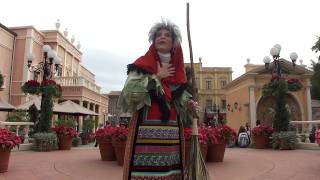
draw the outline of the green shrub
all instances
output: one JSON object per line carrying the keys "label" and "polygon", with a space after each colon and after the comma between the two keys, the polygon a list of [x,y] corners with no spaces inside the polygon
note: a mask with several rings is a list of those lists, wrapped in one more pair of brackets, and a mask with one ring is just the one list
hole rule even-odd
{"label": "green shrub", "polygon": [[310,132],[309,139],[311,143],[315,143],[316,135],[316,127],[313,126],[311,131]]}
{"label": "green shrub", "polygon": [[77,136],[73,138],[72,141],[72,145],[75,147],[77,147],[79,144],[81,140],[81,138]]}
{"label": "green shrub", "polygon": [[72,127],[76,127],[76,121],[72,119],[67,119],[59,118],[55,123],[56,126],[63,126]]}
{"label": "green shrub", "polygon": [[29,116],[27,112],[28,111],[20,110],[15,110],[11,112],[8,116],[6,121],[11,122],[25,122],[29,121]]}
{"label": "green shrub", "polygon": [[41,152],[45,151],[49,151],[56,150],[58,147],[58,142],[57,137],[55,133],[35,133],[32,138],[33,138],[33,144],[32,149],[35,151],[41,151]]}
{"label": "green shrub", "polygon": [[272,134],[272,147],[275,149],[296,149],[297,143],[297,137],[296,132],[292,131],[281,131],[280,133],[276,133],[276,132]]}

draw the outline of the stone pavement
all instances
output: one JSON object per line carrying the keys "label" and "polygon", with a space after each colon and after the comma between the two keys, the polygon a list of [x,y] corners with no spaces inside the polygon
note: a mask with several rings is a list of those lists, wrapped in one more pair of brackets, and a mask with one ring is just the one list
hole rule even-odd
{"label": "stone pavement", "polygon": [[[234,148],[228,148],[226,151],[224,162],[220,163],[207,163],[212,179],[217,180],[307,180],[320,180],[320,151],[305,150],[282,151],[269,149],[265,150]],[[38,152],[28,151],[12,152],[8,172],[0,174],[0,180],[121,180],[122,176],[122,167],[117,165],[116,162],[108,162],[100,160],[99,150],[96,148],[85,146],[87,147],[75,148],[69,151]]]}

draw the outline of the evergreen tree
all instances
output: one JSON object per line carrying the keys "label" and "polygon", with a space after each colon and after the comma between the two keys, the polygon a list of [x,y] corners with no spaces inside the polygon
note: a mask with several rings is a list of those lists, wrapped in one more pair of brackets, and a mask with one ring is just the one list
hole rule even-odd
{"label": "evergreen tree", "polygon": [[35,104],[34,104],[30,106],[28,110],[29,116],[30,121],[34,123],[33,129],[33,133],[37,133],[39,130],[39,112]]}
{"label": "evergreen tree", "polygon": [[312,68],[314,72],[314,73],[311,79],[311,85],[312,83],[311,91],[311,95],[312,99],[320,100],[320,63],[315,63],[313,60],[312,62]]}
{"label": "evergreen tree", "polygon": [[[315,99],[320,100],[320,62],[320,57],[319,55],[319,59],[318,63],[314,63],[316,62],[312,61],[312,68],[314,72],[314,74],[311,80],[312,87],[311,88],[311,93],[312,99]],[[317,40],[314,45],[311,49],[317,53],[319,50],[320,52],[320,37],[318,36],[317,35]]]}
{"label": "evergreen tree", "polygon": [[53,114],[53,98],[51,93],[49,92],[44,92],[42,93],[41,106],[41,111],[39,125],[39,132],[49,132],[51,125],[51,121]]}

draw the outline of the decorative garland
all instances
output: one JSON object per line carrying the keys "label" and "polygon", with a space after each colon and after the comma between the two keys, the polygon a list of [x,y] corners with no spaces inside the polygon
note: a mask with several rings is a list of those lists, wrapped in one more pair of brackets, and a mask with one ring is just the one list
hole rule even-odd
{"label": "decorative garland", "polygon": [[274,96],[283,95],[287,93],[288,91],[295,92],[301,90],[303,87],[302,83],[297,79],[293,78],[288,80],[283,79],[285,78],[280,78],[280,77],[276,75],[272,77],[270,82],[264,85],[262,90],[263,96],[267,97],[270,96]]}
{"label": "decorative garland", "polygon": [[53,80],[46,80],[42,81],[41,86],[40,83],[35,80],[30,80],[23,84],[23,85],[21,88],[22,91],[27,94],[32,94],[37,95],[41,93],[48,93],[57,98],[62,96],[62,89],[60,85],[58,84]]}

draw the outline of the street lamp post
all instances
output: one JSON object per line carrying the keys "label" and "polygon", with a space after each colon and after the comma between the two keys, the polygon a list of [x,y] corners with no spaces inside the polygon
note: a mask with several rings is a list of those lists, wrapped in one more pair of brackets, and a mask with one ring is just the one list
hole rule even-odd
{"label": "street lamp post", "polygon": [[[43,49],[43,61],[40,62],[36,65],[32,65],[32,63],[34,59],[34,57],[32,53],[28,54],[27,59],[27,65],[28,69],[33,75],[34,80],[38,80],[40,74],[42,73],[42,79],[41,84],[49,80],[52,80],[53,76],[57,73],[60,72],[60,60],[57,56],[56,52],[48,45],[44,45],[42,49]],[[50,129],[51,125],[51,121],[53,113],[53,99],[52,101],[53,96],[51,92],[45,91],[41,91],[41,109],[40,118],[38,124],[36,124],[36,129],[40,132],[48,132]]]}
{"label": "street lamp post", "polygon": [[[274,64],[275,68],[274,67],[273,72],[271,71],[272,74],[275,73],[280,77],[281,77],[282,73],[280,57],[281,46],[278,44],[277,44],[273,47],[271,48],[270,53],[273,59]],[[295,63],[298,58],[298,57],[297,53],[293,52],[290,54],[290,58],[292,61],[292,65],[294,68],[296,64]],[[268,71],[271,60],[272,59],[268,56],[265,56],[263,59],[264,64],[265,62],[265,67]]]}
{"label": "street lamp post", "polygon": [[[270,71],[273,76],[275,74],[279,77],[275,78],[272,78],[271,82],[273,82],[274,86],[277,88],[279,93],[276,93],[275,97],[276,99],[275,109],[276,111],[275,117],[273,123],[273,125],[275,132],[286,131],[288,131],[289,127],[289,113],[287,109],[286,108],[285,95],[287,91],[286,86],[281,85],[279,84],[287,83],[281,78],[282,74],[282,70],[280,56],[281,47],[278,43],[271,48],[270,53],[272,55],[274,67],[273,70]],[[291,58],[293,68],[295,68],[296,64],[295,63],[298,57],[297,53],[294,52],[290,54],[290,60]],[[265,69],[269,70],[270,61],[271,63],[271,57],[267,56],[263,58],[263,62],[265,63]],[[281,91],[278,89],[282,89]]]}

